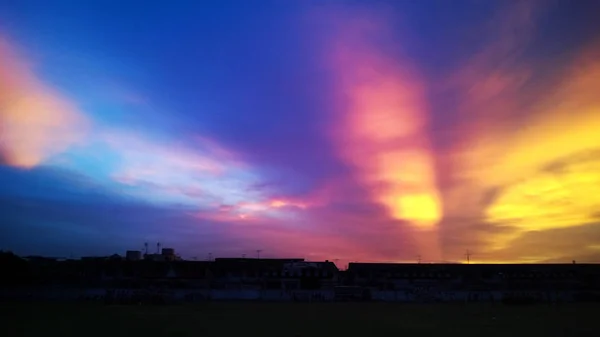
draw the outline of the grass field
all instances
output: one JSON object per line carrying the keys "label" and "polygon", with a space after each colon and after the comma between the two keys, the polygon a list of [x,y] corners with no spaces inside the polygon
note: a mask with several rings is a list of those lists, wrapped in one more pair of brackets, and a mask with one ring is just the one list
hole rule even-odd
{"label": "grass field", "polygon": [[183,306],[106,306],[98,304],[45,304],[0,304],[1,313],[0,336],[8,336],[112,337],[119,336],[213,336],[218,337],[235,336],[322,337],[349,336],[476,336],[481,337],[500,336],[505,337],[524,336],[528,337],[543,336],[596,336],[600,327],[600,305],[576,305],[509,307],[500,305],[398,304],[368,303],[364,304],[316,303],[211,303]]}

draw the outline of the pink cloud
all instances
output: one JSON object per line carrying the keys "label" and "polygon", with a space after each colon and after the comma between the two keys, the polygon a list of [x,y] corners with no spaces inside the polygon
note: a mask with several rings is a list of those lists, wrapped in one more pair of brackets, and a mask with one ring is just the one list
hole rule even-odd
{"label": "pink cloud", "polygon": [[24,59],[7,40],[0,37],[0,153],[4,161],[11,166],[26,168],[30,168],[38,165],[48,158],[65,150],[70,146],[82,140],[86,132],[87,120],[74,103],[43,82],[34,72],[31,64],[27,63]]}
{"label": "pink cloud", "polygon": [[[353,170],[356,180],[366,187],[373,202],[383,206],[390,219],[395,219],[420,231],[426,231],[420,237],[436,237],[436,225],[442,217],[441,199],[436,177],[436,163],[427,132],[428,115],[422,83],[412,64],[403,58],[401,51],[390,48],[385,49],[381,41],[393,41],[391,24],[383,12],[357,11],[346,11],[334,21],[331,35],[327,42],[325,62],[332,71],[336,91],[335,104],[337,111],[331,132],[340,156]],[[437,239],[421,242],[423,250],[435,251],[439,249]]]}

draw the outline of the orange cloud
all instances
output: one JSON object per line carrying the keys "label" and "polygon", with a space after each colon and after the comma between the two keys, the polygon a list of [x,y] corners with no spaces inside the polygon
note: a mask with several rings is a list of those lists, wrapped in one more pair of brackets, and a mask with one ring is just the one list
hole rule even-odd
{"label": "orange cloud", "polygon": [[407,222],[415,228],[427,232],[416,235],[416,239],[421,240],[420,244],[434,255],[438,245],[436,239],[428,240],[435,235],[435,227],[442,215],[440,196],[437,187],[434,159],[426,129],[428,123],[422,87],[418,78],[412,71],[410,64],[388,54],[372,42],[384,39],[391,32],[379,15],[370,16],[361,12],[359,18],[347,17],[336,26],[336,33],[331,44],[329,60],[335,75],[335,85],[339,94],[338,107],[339,113],[334,132],[335,138],[341,157],[356,170],[357,178],[370,189],[375,200],[387,209],[390,217]]}
{"label": "orange cloud", "polygon": [[282,214],[282,211],[287,214],[294,209],[299,210],[304,210],[308,207],[305,203],[282,199],[274,199],[270,200],[255,202],[240,202],[230,205],[218,205],[215,211],[202,211],[194,215],[200,218],[226,222],[227,221],[233,221],[235,222],[244,221],[244,223],[252,223],[269,218],[276,218]]}
{"label": "orange cloud", "polygon": [[288,200],[276,199],[269,201],[269,206],[273,208],[292,207],[303,209],[307,208],[307,205],[301,202],[296,202]]}
{"label": "orange cloud", "polygon": [[4,162],[14,167],[30,168],[38,165],[51,156],[61,152],[82,138],[87,124],[84,117],[73,103],[63,97],[36,77],[30,65],[26,63],[4,39],[0,38],[0,152]]}

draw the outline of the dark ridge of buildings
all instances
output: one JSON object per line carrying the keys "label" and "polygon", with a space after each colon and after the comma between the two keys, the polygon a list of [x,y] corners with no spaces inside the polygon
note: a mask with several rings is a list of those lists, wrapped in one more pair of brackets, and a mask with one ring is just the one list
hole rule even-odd
{"label": "dark ridge of buildings", "polygon": [[212,261],[192,261],[163,257],[174,256],[174,252],[168,251],[158,259],[153,253],[140,257],[139,253],[128,254],[123,258],[117,255],[106,257],[88,257],[77,260],[65,260],[37,257],[21,258],[13,254],[0,253],[0,261],[8,276],[3,278],[0,284],[3,288],[52,289],[59,288],[82,292],[100,289],[105,292],[117,289],[124,291],[158,289],[198,294],[202,298],[225,299],[253,299],[290,300],[305,293],[320,294],[320,299],[367,299],[385,301],[430,301],[469,300],[471,296],[477,296],[478,300],[504,299],[517,294],[536,294],[537,298],[572,300],[593,299],[600,300],[600,264],[466,264],[350,263],[347,270],[341,271],[330,261],[306,261],[300,258],[282,259],[235,258],[217,258]]}

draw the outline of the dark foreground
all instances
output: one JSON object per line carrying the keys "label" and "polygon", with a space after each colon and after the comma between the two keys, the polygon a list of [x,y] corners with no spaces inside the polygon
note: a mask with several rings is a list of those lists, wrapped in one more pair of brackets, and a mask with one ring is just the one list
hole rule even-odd
{"label": "dark foreground", "polygon": [[521,307],[509,307],[500,305],[482,304],[457,305],[453,304],[409,304],[355,303],[351,304],[333,303],[283,303],[208,303],[190,306],[106,306],[98,304],[0,304],[3,324],[0,325],[0,336],[11,336],[111,337],[120,336],[213,336],[218,337],[235,336],[324,337],[347,336],[486,336],[528,336],[595,336],[600,328],[599,305],[567,304],[554,306],[544,305]]}

